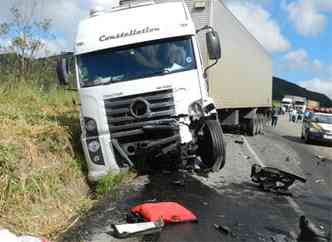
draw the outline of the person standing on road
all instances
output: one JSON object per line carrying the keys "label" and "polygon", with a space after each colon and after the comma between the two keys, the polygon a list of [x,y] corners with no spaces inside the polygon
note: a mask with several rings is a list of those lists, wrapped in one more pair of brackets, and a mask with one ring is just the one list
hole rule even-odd
{"label": "person standing on road", "polygon": [[278,119],[279,109],[278,109],[274,106],[273,105],[272,114],[272,120],[271,125],[272,127],[276,127]]}
{"label": "person standing on road", "polygon": [[291,107],[288,111],[289,118],[289,122],[293,121],[292,120],[292,113],[293,109]]}
{"label": "person standing on road", "polygon": [[292,122],[296,122],[297,120],[297,111],[298,110],[294,109],[293,110],[291,113],[292,118]]}

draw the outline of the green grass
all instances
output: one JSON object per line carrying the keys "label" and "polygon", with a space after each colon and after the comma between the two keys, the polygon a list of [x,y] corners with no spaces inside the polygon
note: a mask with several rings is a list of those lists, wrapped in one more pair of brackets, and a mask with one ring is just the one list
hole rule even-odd
{"label": "green grass", "polygon": [[102,196],[109,193],[115,194],[114,193],[120,184],[128,177],[128,173],[122,173],[116,174],[110,173],[106,176],[105,176],[100,180],[96,186],[96,192],[98,196]]}
{"label": "green grass", "polygon": [[277,107],[281,107],[281,102],[278,100],[273,100],[272,103],[273,106]]}
{"label": "green grass", "polygon": [[[91,208],[95,202],[95,197],[90,197],[91,189],[86,180],[87,168],[80,142],[80,132],[79,109],[77,93],[50,88],[46,91],[36,87],[22,84],[15,86],[0,86],[0,218],[0,226],[20,234],[29,234],[54,239],[77,217],[81,215]],[[110,174],[101,180],[96,186],[96,192],[99,198],[108,193],[114,193],[121,183],[128,181],[130,174]]]}

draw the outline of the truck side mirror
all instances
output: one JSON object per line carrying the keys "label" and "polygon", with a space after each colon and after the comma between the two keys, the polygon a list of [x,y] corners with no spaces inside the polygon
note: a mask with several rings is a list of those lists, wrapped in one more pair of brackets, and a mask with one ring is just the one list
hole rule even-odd
{"label": "truck side mirror", "polygon": [[62,57],[59,57],[57,61],[56,70],[57,75],[58,79],[60,85],[64,86],[69,84],[68,75],[69,77],[69,66],[66,58]]}
{"label": "truck side mirror", "polygon": [[217,60],[221,58],[221,51],[220,40],[218,34],[215,30],[212,29],[206,33],[206,40],[209,59],[213,60]]}

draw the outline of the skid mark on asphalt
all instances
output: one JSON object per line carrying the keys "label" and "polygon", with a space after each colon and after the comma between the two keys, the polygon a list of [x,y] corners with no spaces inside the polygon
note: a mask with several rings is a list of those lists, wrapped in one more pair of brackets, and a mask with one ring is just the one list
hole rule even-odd
{"label": "skid mark on asphalt", "polygon": [[[301,208],[297,202],[291,197],[285,197],[287,201],[288,201],[290,205],[294,210],[295,212],[299,217],[305,214],[305,213]],[[253,149],[250,145],[246,138],[243,135],[242,138],[244,141],[248,149],[252,154],[259,165],[264,166],[266,166]],[[291,235],[295,238],[296,238],[296,234],[295,231],[290,231]],[[312,225],[316,228],[315,229],[319,230],[314,224]]]}

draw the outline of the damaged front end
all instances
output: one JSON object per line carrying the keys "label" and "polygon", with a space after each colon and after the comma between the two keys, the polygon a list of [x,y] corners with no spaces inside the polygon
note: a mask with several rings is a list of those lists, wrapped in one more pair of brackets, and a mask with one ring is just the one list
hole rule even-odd
{"label": "damaged front end", "polygon": [[[176,115],[175,104],[172,89],[158,91],[137,95],[105,99],[105,106],[109,128],[111,135],[111,141],[113,150],[118,166],[122,168],[130,166],[134,166],[138,171],[143,172],[153,169],[167,169],[184,168],[193,163],[203,149],[200,145],[204,143],[201,139],[205,137],[202,129],[206,130],[203,120],[204,109],[200,115],[197,104],[195,109],[193,115]],[[216,123],[220,126],[214,115],[215,120],[211,121]],[[211,168],[210,161],[205,166]],[[207,159],[216,157],[202,157]],[[209,118],[213,118],[212,114]]]}

